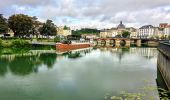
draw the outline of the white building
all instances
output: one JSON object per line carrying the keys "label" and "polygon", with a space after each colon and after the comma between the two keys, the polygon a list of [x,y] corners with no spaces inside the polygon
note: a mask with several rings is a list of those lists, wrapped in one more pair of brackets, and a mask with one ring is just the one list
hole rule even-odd
{"label": "white building", "polygon": [[163,29],[165,30],[163,31],[165,36],[169,36],[170,34],[170,25],[169,25]]}
{"label": "white building", "polygon": [[142,27],[138,29],[137,36],[139,38],[152,38],[152,37],[157,35],[158,34],[158,30],[157,32],[158,28],[156,27],[151,26],[153,25],[144,25],[146,26],[142,26]]}

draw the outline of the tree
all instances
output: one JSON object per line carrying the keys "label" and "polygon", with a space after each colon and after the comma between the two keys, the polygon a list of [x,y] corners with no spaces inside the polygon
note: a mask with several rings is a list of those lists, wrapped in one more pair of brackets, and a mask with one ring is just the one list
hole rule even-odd
{"label": "tree", "polygon": [[71,29],[65,25],[64,27],[64,31],[65,30]]}
{"label": "tree", "polygon": [[130,35],[131,33],[127,31],[123,31],[122,33],[122,37],[126,38],[130,37]]}
{"label": "tree", "polygon": [[38,32],[39,22],[36,20],[39,19],[35,16],[32,17],[33,25],[33,26],[31,30],[31,33],[34,37],[35,35],[38,36]]}
{"label": "tree", "polygon": [[170,39],[170,34],[168,37],[169,41]]}
{"label": "tree", "polygon": [[30,35],[32,31],[33,27],[33,22],[32,17],[28,16],[29,15],[19,14],[15,14],[17,15],[13,15],[9,17],[8,22],[9,26],[12,30],[14,32],[14,36],[16,37],[20,36],[18,37],[23,37],[27,35]]}
{"label": "tree", "polygon": [[46,23],[44,23],[42,27],[39,28],[40,34],[44,36],[52,36],[56,35],[57,32],[55,24],[51,21],[53,20],[47,20]]}
{"label": "tree", "polygon": [[101,32],[100,31],[96,29],[85,28],[78,30],[72,32],[74,36],[75,35],[81,36],[83,34],[93,34],[97,35]]}
{"label": "tree", "polygon": [[9,32],[8,31],[8,28],[7,19],[2,16],[4,15],[0,14],[0,34],[5,33]]}
{"label": "tree", "polygon": [[165,39],[165,36],[163,35],[159,38],[163,40]]}

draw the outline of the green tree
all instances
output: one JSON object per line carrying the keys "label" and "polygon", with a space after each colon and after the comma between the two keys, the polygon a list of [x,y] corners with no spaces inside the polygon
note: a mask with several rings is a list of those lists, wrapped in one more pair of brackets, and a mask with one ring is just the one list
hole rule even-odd
{"label": "green tree", "polygon": [[168,37],[169,41],[170,39],[170,34]]}
{"label": "green tree", "polygon": [[54,42],[61,42],[59,41],[64,40],[59,36],[57,36],[54,38]]}
{"label": "green tree", "polygon": [[36,35],[37,38],[38,36],[38,31],[40,30],[38,30],[40,23],[38,20],[39,19],[35,16],[32,17],[33,22],[33,26],[31,30],[31,33],[34,37]]}
{"label": "green tree", "polygon": [[130,35],[131,33],[127,31],[123,31],[122,33],[122,37],[126,38],[130,37]]}
{"label": "green tree", "polygon": [[53,20],[47,20],[46,23],[44,23],[42,27],[39,28],[40,34],[44,36],[53,36],[57,34],[56,26],[55,25],[52,21]]}
{"label": "green tree", "polygon": [[96,29],[84,28],[83,29],[77,30],[72,32],[74,36],[75,35],[81,36],[83,34],[92,34],[99,35],[100,31]]}
{"label": "green tree", "polygon": [[4,15],[0,14],[0,34],[5,33],[9,32],[8,31],[8,28],[7,19],[2,16]]}
{"label": "green tree", "polygon": [[71,29],[65,25],[64,27],[64,31],[65,30]]}
{"label": "green tree", "polygon": [[31,33],[32,28],[33,30],[33,22],[32,17],[28,16],[29,15],[19,14],[15,14],[17,15],[13,15],[9,17],[8,21],[9,27],[13,30],[15,38],[16,37],[19,37],[17,36],[22,37],[23,37],[27,35],[30,35]]}
{"label": "green tree", "polygon": [[163,40],[165,39],[165,36],[163,35],[159,38]]}
{"label": "green tree", "polygon": [[2,47],[2,39],[0,39],[0,47]]}

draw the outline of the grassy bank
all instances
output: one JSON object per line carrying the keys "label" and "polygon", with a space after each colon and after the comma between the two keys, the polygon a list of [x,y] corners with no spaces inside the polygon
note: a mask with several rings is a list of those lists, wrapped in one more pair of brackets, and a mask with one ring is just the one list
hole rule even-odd
{"label": "grassy bank", "polygon": [[24,39],[0,39],[0,55],[3,54],[10,54],[21,53],[25,53],[29,51],[30,50],[49,50],[53,49],[54,51],[55,47],[51,46],[37,45],[32,45],[30,40]]}

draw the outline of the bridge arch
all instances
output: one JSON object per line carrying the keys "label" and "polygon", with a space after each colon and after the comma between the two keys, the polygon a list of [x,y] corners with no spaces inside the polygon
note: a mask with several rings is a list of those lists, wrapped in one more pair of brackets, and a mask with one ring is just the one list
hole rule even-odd
{"label": "bridge arch", "polygon": [[124,47],[125,45],[126,47],[126,40],[122,39],[124,40],[120,40],[120,46]]}
{"label": "bridge arch", "polygon": [[116,43],[116,40],[114,39],[110,39],[110,45],[114,47],[115,47]]}
{"label": "bridge arch", "polygon": [[102,39],[101,41],[101,45],[104,46],[106,45],[106,40]]}

